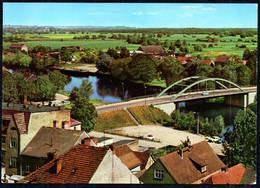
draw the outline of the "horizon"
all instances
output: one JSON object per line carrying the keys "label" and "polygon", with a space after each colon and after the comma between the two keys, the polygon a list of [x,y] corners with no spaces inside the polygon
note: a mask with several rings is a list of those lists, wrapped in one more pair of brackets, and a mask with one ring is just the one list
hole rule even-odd
{"label": "horizon", "polygon": [[257,12],[258,8],[257,4],[250,3],[246,4],[232,4],[194,3],[3,3],[3,25],[39,26],[64,27],[124,27],[147,28],[257,28]]}

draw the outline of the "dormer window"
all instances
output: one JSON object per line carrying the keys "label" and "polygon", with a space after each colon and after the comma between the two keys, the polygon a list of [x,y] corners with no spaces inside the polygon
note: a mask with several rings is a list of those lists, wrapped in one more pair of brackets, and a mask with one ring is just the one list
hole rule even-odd
{"label": "dormer window", "polygon": [[206,166],[202,166],[201,169],[201,171],[202,173],[206,171]]}

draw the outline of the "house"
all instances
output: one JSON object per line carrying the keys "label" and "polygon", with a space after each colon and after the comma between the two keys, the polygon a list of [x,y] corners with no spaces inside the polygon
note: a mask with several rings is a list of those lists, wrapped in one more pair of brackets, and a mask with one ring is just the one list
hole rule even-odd
{"label": "house", "polygon": [[[32,172],[36,170],[40,167],[61,154],[66,152],[74,146],[81,143],[83,139],[90,138],[85,131],[71,130],[57,128],[51,127],[45,127],[43,126],[23,150],[20,155],[21,155],[21,159],[22,163],[21,166],[22,175],[27,175]],[[95,146],[95,142],[91,142],[90,145]],[[66,144],[63,142],[66,141]]]}
{"label": "house", "polygon": [[256,173],[256,169],[252,167],[246,166],[248,167],[244,167],[246,168],[242,178],[240,182],[240,184],[256,184],[256,175],[257,177]]}
{"label": "house", "polygon": [[214,62],[215,64],[216,67],[217,65],[229,60],[231,57],[230,56],[226,56],[222,55],[223,56],[217,56]]}
{"label": "house", "polygon": [[116,147],[118,147],[122,145],[126,145],[133,151],[139,151],[139,140],[121,140],[117,142],[115,142],[112,144]]}
{"label": "house", "polygon": [[240,184],[240,182],[242,178],[245,171],[245,168],[241,163],[230,168],[225,168],[223,171],[216,174],[210,177],[203,182],[203,184]]}
{"label": "house", "polygon": [[160,59],[161,59],[166,56],[175,57],[175,53],[173,52],[165,52],[163,48],[159,45],[151,45],[149,46],[140,46],[135,53],[136,54],[153,55],[155,58]]}
{"label": "house", "polygon": [[127,145],[122,145],[117,147],[113,146],[114,149],[113,150],[114,154],[126,165],[131,172],[136,173],[141,171],[141,168],[142,162],[135,154]]}
{"label": "house", "polygon": [[62,107],[46,106],[41,106],[17,104],[13,104],[2,103],[2,139],[1,156],[2,164],[5,165],[7,175],[16,174],[20,175],[21,171],[20,164],[21,166],[20,154],[40,129],[42,126],[76,130],[81,130],[81,125],[78,123],[74,124],[70,117],[70,111],[66,110]]}
{"label": "house", "polygon": [[208,42],[212,42],[217,43],[220,41],[218,39],[210,38],[206,41]]}
{"label": "house", "polygon": [[113,138],[107,137],[103,136],[105,137],[102,137],[98,138],[97,145],[97,147],[103,147],[107,145],[111,145],[113,142]]}
{"label": "house", "polygon": [[177,57],[177,58],[181,63],[182,65],[186,66],[190,63],[195,62],[193,61],[197,61],[197,58],[191,57]]}
{"label": "house", "polygon": [[203,62],[212,67],[216,66],[215,65],[214,61],[210,60],[201,60],[201,62]]}
{"label": "house", "polygon": [[12,45],[8,48],[12,51],[19,50],[23,51],[22,50],[26,52],[28,52],[28,48],[25,44],[21,44],[15,43],[17,44],[13,43],[14,44],[10,44]]}
{"label": "house", "polygon": [[193,145],[171,153],[161,157],[147,170],[144,173],[139,179],[142,182],[146,184],[199,184],[209,177],[221,171],[221,169],[225,167],[225,165],[218,157],[213,150],[206,141],[203,141]]}
{"label": "house", "polygon": [[47,184],[51,183],[56,184],[93,184],[102,183],[106,184],[111,183],[125,183],[129,184],[131,183],[138,184],[139,182],[138,178],[133,175],[130,171],[113,152],[112,150],[107,147],[98,147],[88,146],[83,144],[79,144],[68,151],[66,153],[62,154],[32,173],[27,176],[18,183],[42,183]]}

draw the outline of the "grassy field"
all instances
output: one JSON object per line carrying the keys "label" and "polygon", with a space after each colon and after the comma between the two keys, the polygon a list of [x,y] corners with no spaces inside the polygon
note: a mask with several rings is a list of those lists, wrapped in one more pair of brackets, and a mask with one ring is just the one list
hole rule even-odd
{"label": "grassy field", "polygon": [[94,130],[97,131],[102,131],[117,128],[136,125],[135,123],[124,110],[115,110],[117,111],[105,112],[97,115],[99,116],[95,118],[95,120],[96,124]]}
{"label": "grassy field", "polygon": [[[110,46],[110,48],[114,48],[118,46],[127,47],[130,51],[139,49],[140,44],[129,44],[124,41],[126,40],[120,40],[108,39],[108,37],[112,36],[112,33],[105,34],[92,32],[90,32],[87,34],[40,34],[28,34],[24,35],[25,40],[31,40],[26,42],[20,42],[27,45],[30,49],[35,46],[40,45],[45,46],[49,46],[53,49],[59,49],[64,46],[81,46],[85,48],[95,49],[102,50],[107,50]],[[234,36],[228,36],[222,37],[213,35],[201,34],[188,35],[182,34],[175,34],[168,37],[157,38],[162,42],[166,40],[172,41],[181,40],[181,41],[186,40],[187,44],[190,44],[190,47],[193,44],[207,44],[205,45],[213,44],[213,47],[209,48],[205,48],[200,52],[192,52],[193,56],[201,55],[202,56],[207,56],[213,59],[220,54],[228,54],[226,55],[235,54],[242,56],[245,48],[241,48],[235,46],[237,45],[239,46],[244,45],[251,50],[257,47],[257,42],[252,42],[252,40],[257,41],[257,36],[243,38],[242,41],[237,41],[240,39],[240,35]],[[99,39],[93,40],[92,39],[86,40],[73,40],[74,35],[78,37],[88,35],[91,37],[94,35],[98,36],[99,34],[106,35],[107,38],[104,40]],[[201,39],[205,40],[208,35],[212,38],[216,38],[220,41],[224,41],[226,42],[213,43],[196,41],[196,39]],[[3,50],[8,49],[11,44],[10,42],[3,42]],[[131,33],[121,33],[119,34],[126,35],[134,35]],[[9,36],[11,34],[6,33],[3,37]],[[114,33],[118,35],[119,33]],[[154,37],[155,39],[158,37]]]}
{"label": "grassy field", "polygon": [[159,125],[166,124],[171,121],[171,117],[167,114],[161,110],[152,106],[137,106],[139,107],[134,107],[128,108],[129,110],[132,114],[137,120],[140,124],[145,125],[150,125],[157,124]]}

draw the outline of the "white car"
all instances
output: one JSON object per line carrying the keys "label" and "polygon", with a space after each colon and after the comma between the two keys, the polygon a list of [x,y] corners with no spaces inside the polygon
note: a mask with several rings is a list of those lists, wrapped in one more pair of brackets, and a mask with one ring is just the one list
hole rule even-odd
{"label": "white car", "polygon": [[210,94],[206,91],[205,91],[201,93],[203,94],[201,95],[205,95],[203,96]]}
{"label": "white car", "polygon": [[152,140],[154,139],[154,136],[152,134],[148,134],[146,138]]}

